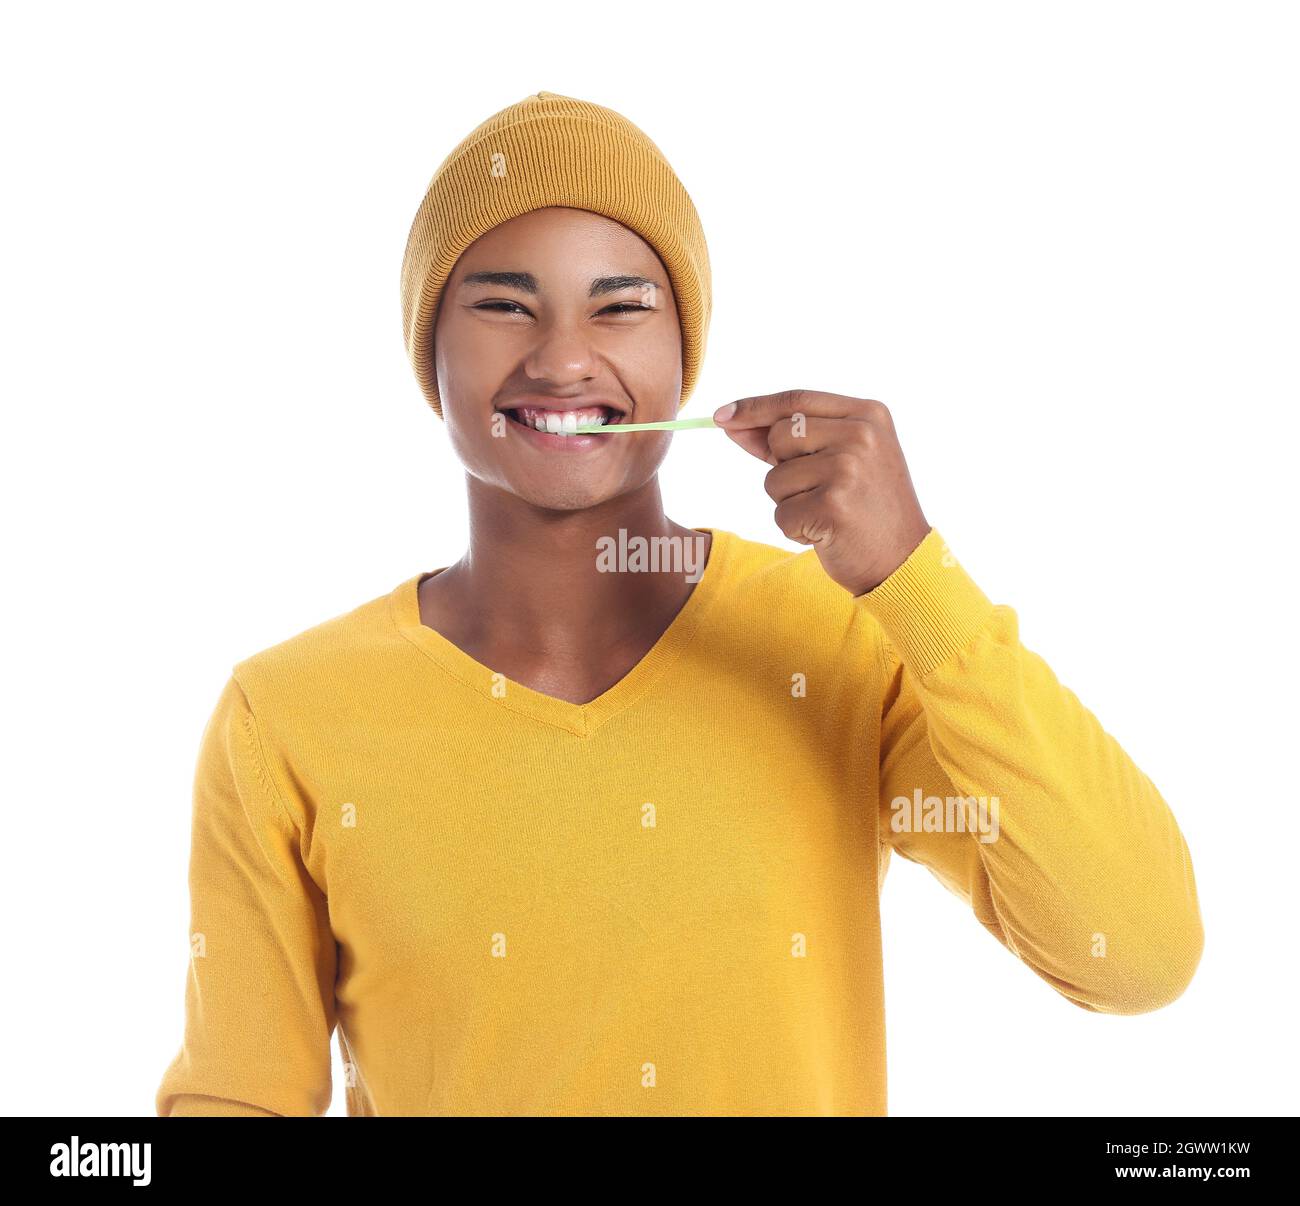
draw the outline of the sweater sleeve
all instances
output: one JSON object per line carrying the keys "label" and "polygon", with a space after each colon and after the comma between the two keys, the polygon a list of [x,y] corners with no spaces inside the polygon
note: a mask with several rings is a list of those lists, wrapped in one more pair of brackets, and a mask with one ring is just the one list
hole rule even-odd
{"label": "sweater sleeve", "polygon": [[924,866],[967,903],[983,926],[1054,989],[1081,1008],[1115,1015],[1157,1010],[1183,994],[1201,959],[1203,931],[1189,850],[1172,813],[1156,788],[1041,658],[1021,645],[1015,611],[990,602],[933,528],[890,577],[854,602],[868,610],[882,628],[885,689],[881,720],[880,826],[883,870],[891,850]]}
{"label": "sweater sleeve", "polygon": [[189,869],[191,958],[186,982],[184,1043],[163,1076],[154,1101],[158,1115],[316,1116],[324,1113],[331,1100],[331,1038],[335,1023],[334,985],[337,950],[328,922],[325,898],[303,864],[300,832],[267,768],[257,722],[238,680],[230,677],[202,736],[194,783]]}

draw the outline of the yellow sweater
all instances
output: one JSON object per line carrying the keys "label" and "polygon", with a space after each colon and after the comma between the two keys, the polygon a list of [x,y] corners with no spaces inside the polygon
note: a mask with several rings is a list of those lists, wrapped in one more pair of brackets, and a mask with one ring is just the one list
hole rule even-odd
{"label": "yellow sweater", "polygon": [[823,572],[812,549],[797,554],[715,529],[707,566],[684,607],[643,661],[599,698],[579,706],[506,681],[420,622],[416,574],[390,592],[237,663],[202,737],[193,801],[189,967],[184,1042],[155,1095],[158,1114],[319,1115],[331,1101],[331,1033],[339,1028],[349,1114],[885,1114],[886,1073],[879,896],[891,850],[924,865],[968,903],[981,925],[1068,1000],[1085,1009],[1127,1015],[1157,1009],[1181,995],[1200,961],[1203,935],[1190,855],[1159,791],[1040,657],[1020,644],[1015,611],[990,602],[933,528],[904,564],[868,595],[854,599]]}

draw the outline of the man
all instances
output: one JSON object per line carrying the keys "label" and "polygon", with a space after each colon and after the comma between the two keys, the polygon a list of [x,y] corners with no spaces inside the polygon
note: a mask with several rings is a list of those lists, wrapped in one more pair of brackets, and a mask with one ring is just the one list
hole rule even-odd
{"label": "man", "polygon": [[1015,612],[991,603],[922,514],[887,408],[877,401],[793,389],[720,407],[716,418],[733,442],[772,465],[765,482],[782,532],[810,548],[800,554],[666,517],[656,475],[671,436],[599,427],[671,420],[695,386],[711,307],[707,249],[694,206],[654,144],[616,112],[542,92],[483,122],[440,166],[413,225],[403,268],[404,329],[415,375],[465,467],[471,522],[466,555],[237,664],[205,733],[195,788],[186,1041],[157,1092],[158,1113],[319,1114],[331,1100],[329,1036],[339,1026],[350,1114],[885,1114],[886,1092],[879,894],[891,850],[929,867],[994,936],[1070,1002],[1093,1011],[1134,1014],[1162,1007],[1185,990],[1204,939],[1188,848],[1160,793],[1041,659],[1020,644]]}

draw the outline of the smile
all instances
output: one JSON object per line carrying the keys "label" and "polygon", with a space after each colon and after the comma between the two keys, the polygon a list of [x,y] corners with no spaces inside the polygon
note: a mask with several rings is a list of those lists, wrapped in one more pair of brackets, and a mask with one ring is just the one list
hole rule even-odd
{"label": "smile", "polygon": [[607,406],[586,407],[574,410],[559,410],[525,405],[503,412],[513,421],[521,425],[546,434],[564,436],[578,436],[578,427],[616,423],[621,417],[621,413]]}

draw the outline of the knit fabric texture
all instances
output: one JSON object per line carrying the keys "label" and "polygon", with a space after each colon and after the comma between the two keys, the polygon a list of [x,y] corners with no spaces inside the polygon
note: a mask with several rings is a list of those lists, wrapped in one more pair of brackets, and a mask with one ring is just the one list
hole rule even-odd
{"label": "knit fabric texture", "polygon": [[[881,1115],[887,1113],[881,893],[892,854],[929,870],[977,924],[989,963],[1014,956],[1050,991],[1083,1010],[1122,1015],[1161,1009],[1185,991],[1202,954],[1203,932],[1189,847],[1159,790],[1042,658],[1022,645],[1015,611],[991,602],[934,529],[881,585],[856,599],[829,579],[811,549],[797,554],[716,529],[701,578],[661,638],[621,681],[587,703],[567,702],[505,678],[421,622],[417,573],[381,595],[235,664],[206,728],[194,781],[185,1037],[155,1094],[158,1114],[319,1115],[332,1104],[331,1038],[339,1034],[349,1115]],[[899,959],[932,959],[927,933],[904,924],[892,938]],[[979,1015],[979,984],[954,982],[943,1017]]]}
{"label": "knit fabric texture", "polygon": [[619,222],[653,246],[667,271],[676,300],[682,336],[682,387],[679,408],[689,397],[697,381],[711,313],[711,274],[705,235],[692,200],[659,148],[632,122],[604,106],[549,92],[540,92],[500,111],[476,127],[446,158],[433,176],[410,230],[401,271],[402,319],[407,353],[423,394],[441,418],[433,351],[433,330],[443,289],[464,249],[496,225],[528,212],[551,206],[584,209]]}

